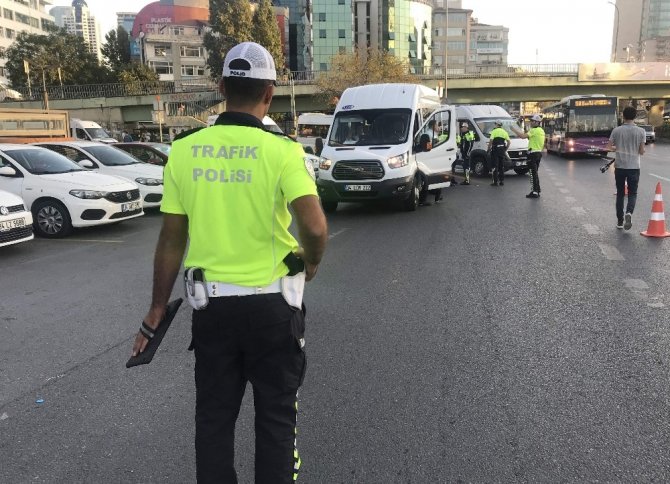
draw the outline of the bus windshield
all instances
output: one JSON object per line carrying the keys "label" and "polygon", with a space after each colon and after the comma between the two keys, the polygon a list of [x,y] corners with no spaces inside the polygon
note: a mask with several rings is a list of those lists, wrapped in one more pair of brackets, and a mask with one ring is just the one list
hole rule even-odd
{"label": "bus windshield", "polygon": [[591,109],[578,109],[570,109],[568,115],[568,127],[567,132],[572,135],[579,134],[609,134],[611,130],[617,126],[617,118],[616,114],[612,109],[603,111]]}
{"label": "bus windshield", "polygon": [[341,111],[335,117],[328,142],[328,146],[338,146],[357,145],[361,146],[378,145],[398,145],[406,142],[410,131],[411,109],[370,109],[369,110]]}

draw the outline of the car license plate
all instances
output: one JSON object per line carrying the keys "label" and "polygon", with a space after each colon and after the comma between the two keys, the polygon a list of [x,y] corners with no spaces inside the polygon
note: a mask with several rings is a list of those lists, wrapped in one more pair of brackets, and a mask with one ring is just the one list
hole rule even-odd
{"label": "car license plate", "polygon": [[371,185],[345,185],[344,187],[345,191],[371,191]]}
{"label": "car license plate", "polygon": [[25,225],[25,218],[17,218],[19,219],[15,219],[4,221],[0,221],[0,231],[8,231],[17,228],[24,227]]}
{"label": "car license plate", "polygon": [[137,210],[141,208],[139,200],[135,202],[125,203],[121,205],[121,208],[122,212],[125,212]]}

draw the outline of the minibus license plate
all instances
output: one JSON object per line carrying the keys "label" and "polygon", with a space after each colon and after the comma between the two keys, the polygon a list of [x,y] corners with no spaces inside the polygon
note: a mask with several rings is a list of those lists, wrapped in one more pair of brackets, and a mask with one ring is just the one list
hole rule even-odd
{"label": "minibus license plate", "polygon": [[125,212],[132,211],[140,209],[140,203],[138,200],[137,202],[133,202],[127,203],[122,204],[121,207],[122,212]]}
{"label": "minibus license plate", "polygon": [[345,191],[371,191],[371,185],[344,185]]}
{"label": "minibus license plate", "polygon": [[0,222],[0,232],[4,231],[8,231],[17,228],[24,227],[25,225],[25,219],[23,218],[17,218],[19,219],[14,219]]}

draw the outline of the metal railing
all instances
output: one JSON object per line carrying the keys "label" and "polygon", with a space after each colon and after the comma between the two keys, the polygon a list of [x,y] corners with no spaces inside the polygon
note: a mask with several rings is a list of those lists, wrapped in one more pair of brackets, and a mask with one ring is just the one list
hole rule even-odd
{"label": "metal railing", "polygon": [[[207,76],[176,81],[155,81],[131,83],[46,86],[49,101],[56,100],[121,97],[199,92],[218,92],[218,83]],[[578,64],[510,64],[508,65],[486,65],[470,66],[462,70],[448,69],[447,79],[508,78],[568,76],[578,75]],[[310,71],[294,71],[294,72],[278,74],[277,85],[282,86],[315,84],[318,76],[326,73]],[[43,101],[43,89],[36,85],[30,90],[26,87],[13,88],[13,91],[18,92],[22,97],[4,95],[0,89],[0,101],[4,102],[32,100]],[[444,79],[444,70],[439,67],[432,67],[413,73],[418,80]]]}

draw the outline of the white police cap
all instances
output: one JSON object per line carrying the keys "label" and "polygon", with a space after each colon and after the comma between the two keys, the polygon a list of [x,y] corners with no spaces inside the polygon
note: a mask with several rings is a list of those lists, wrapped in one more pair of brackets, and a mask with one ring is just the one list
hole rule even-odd
{"label": "white police cap", "polygon": [[255,79],[276,81],[277,75],[274,61],[270,53],[262,46],[253,42],[243,42],[231,48],[226,55],[223,68],[223,77],[241,77],[249,79]]}

